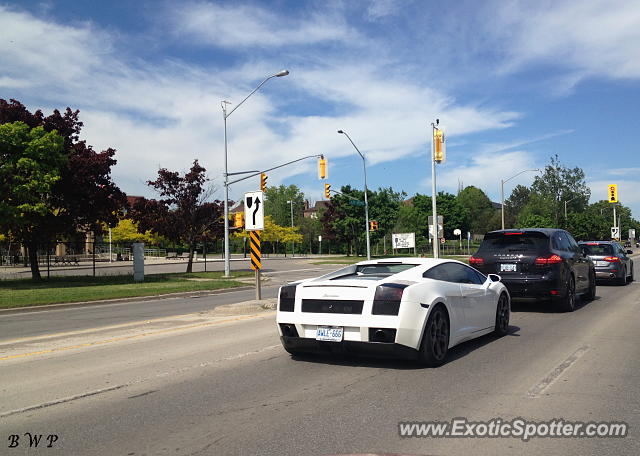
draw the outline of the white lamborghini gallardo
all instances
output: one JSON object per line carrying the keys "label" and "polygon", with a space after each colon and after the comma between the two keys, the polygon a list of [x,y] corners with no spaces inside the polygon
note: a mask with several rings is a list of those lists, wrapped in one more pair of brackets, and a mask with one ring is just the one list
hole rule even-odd
{"label": "white lamborghini gallardo", "polygon": [[361,262],[320,277],[293,283],[280,287],[277,312],[278,329],[284,349],[293,355],[311,352],[330,353],[341,352],[417,359],[430,366],[440,366],[445,360],[448,349],[462,342],[493,332],[501,337],[508,333],[510,312],[510,295],[498,276],[491,273],[488,277],[459,261],[438,259],[412,258],[399,258]]}

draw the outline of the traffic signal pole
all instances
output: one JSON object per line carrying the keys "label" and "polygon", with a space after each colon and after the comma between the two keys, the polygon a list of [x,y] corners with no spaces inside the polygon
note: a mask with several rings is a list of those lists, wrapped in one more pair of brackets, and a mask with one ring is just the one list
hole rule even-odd
{"label": "traffic signal pole", "polygon": [[436,171],[435,148],[435,141],[436,125],[440,122],[437,118],[435,124],[431,123],[432,128],[431,143],[431,154],[432,176],[432,205],[433,227],[433,233],[432,237],[433,247],[433,255],[434,259],[439,258],[438,220],[437,215],[437,204],[436,200],[437,196],[436,191]]}

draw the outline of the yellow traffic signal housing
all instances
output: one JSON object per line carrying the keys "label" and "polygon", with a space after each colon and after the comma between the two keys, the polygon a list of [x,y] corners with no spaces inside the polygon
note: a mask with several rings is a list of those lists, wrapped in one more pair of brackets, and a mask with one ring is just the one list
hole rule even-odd
{"label": "yellow traffic signal housing", "polygon": [[265,173],[261,173],[260,176],[260,188],[262,192],[266,191],[267,183],[267,174]]}
{"label": "yellow traffic signal housing", "polygon": [[618,195],[617,184],[612,184],[608,185],[608,201],[611,203],[617,203],[618,201]]}
{"label": "yellow traffic signal housing", "polygon": [[238,212],[234,214],[234,227],[239,228],[243,228],[244,226],[244,215],[242,212]]}
{"label": "yellow traffic signal housing", "polygon": [[436,163],[440,163],[444,162],[445,158],[446,150],[444,140],[444,134],[443,130],[439,129],[434,129],[434,159]]}
{"label": "yellow traffic signal housing", "polygon": [[327,200],[331,198],[330,191],[331,184],[325,183],[324,186],[324,195]]}
{"label": "yellow traffic signal housing", "polygon": [[369,222],[370,226],[369,230],[372,231],[376,231],[379,229],[378,225],[378,221],[372,220]]}
{"label": "yellow traffic signal housing", "polygon": [[327,177],[327,160],[323,157],[322,156],[319,160],[318,165],[318,175],[319,179],[326,179]]}

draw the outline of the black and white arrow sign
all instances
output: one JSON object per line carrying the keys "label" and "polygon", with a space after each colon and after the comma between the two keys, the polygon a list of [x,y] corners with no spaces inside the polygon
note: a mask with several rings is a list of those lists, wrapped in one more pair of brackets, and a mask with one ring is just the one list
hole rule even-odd
{"label": "black and white arrow sign", "polygon": [[264,229],[264,199],[263,192],[258,191],[256,192],[250,192],[245,194],[244,199],[245,223],[245,229],[248,231],[258,231]]}

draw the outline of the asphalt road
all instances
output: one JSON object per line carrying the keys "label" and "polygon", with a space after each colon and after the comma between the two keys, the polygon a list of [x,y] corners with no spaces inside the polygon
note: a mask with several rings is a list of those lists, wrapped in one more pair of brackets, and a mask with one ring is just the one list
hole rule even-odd
{"label": "asphalt road", "polygon": [[[24,435],[19,448],[6,448],[11,434],[33,433],[59,436],[52,448],[38,450],[43,454],[88,455],[318,455],[349,453],[456,454],[492,455],[503,454],[585,455],[596,454],[637,455],[640,449],[640,284],[623,286],[598,286],[598,298],[568,314],[553,313],[539,305],[514,304],[510,335],[500,339],[489,336],[455,347],[447,364],[435,370],[401,362],[319,358],[293,359],[280,348],[272,312],[242,317],[207,318],[198,313],[187,325],[175,314],[152,327],[122,328],[82,333],[96,308],[34,313],[20,324],[29,329],[37,318],[48,321],[58,330],[65,328],[56,313],[78,323],[68,334],[43,336],[38,328],[20,341],[0,340],[0,454],[28,454]],[[627,438],[534,438],[526,442],[513,438],[399,438],[398,421],[451,420],[457,416],[477,420],[525,418],[538,421],[555,418],[579,421],[624,421],[630,425]],[[197,312],[198,301],[163,302],[160,306],[196,306],[182,309]],[[4,328],[23,316],[0,316],[0,327]],[[94,315],[93,326],[115,321]],[[99,312],[117,314],[119,307],[109,306]],[[206,298],[214,305],[229,294]]]}

